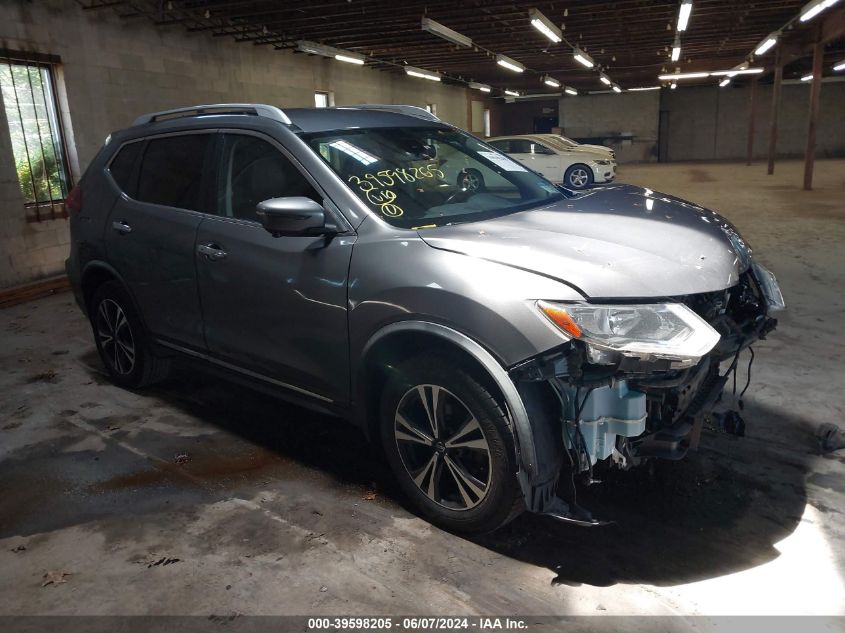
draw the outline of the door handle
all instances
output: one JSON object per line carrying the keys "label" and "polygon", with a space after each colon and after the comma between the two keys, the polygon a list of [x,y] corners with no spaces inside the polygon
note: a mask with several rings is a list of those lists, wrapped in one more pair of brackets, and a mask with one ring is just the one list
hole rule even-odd
{"label": "door handle", "polygon": [[220,248],[217,244],[211,243],[202,244],[197,247],[197,252],[207,258],[208,260],[215,261],[223,259],[227,257],[228,253]]}
{"label": "door handle", "polygon": [[122,234],[127,234],[132,231],[132,227],[127,223],[124,220],[112,221],[112,229]]}

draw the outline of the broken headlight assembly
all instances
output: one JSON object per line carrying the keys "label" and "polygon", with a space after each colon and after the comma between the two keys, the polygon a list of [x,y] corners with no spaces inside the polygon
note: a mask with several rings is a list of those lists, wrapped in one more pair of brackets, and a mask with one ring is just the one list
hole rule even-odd
{"label": "broken headlight assembly", "polygon": [[679,303],[606,305],[583,303],[564,303],[537,301],[537,308],[557,327],[568,335],[585,343],[592,362],[610,361],[614,353],[645,360],[664,359],[671,360],[674,367],[686,367],[694,365],[716,345],[720,338],[719,333],[688,307]]}

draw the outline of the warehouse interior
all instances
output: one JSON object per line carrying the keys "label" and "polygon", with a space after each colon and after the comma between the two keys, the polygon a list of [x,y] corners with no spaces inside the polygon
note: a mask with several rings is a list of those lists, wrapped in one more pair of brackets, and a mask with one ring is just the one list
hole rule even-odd
{"label": "warehouse interior", "polygon": [[[718,627],[720,616],[828,616],[806,626],[840,626],[845,612],[845,454],[820,429],[845,430],[843,390],[845,259],[845,5],[832,0],[646,0],[466,1],[311,0],[294,3],[259,0],[3,0],[0,14],[0,434],[0,615],[192,615],[213,616],[512,615],[527,618],[574,616],[668,616],[666,630]],[[701,447],[685,460],[612,476],[614,487],[589,486],[583,494],[610,518],[610,525],[585,529],[526,513],[496,532],[467,538],[434,527],[413,512],[380,456],[357,429],[340,421],[185,368],[159,386],[124,391],[109,381],[64,270],[72,242],[66,200],[108,138],[144,114],[203,103],[307,108],[383,104],[414,105],[479,138],[553,133],[614,150],[616,180],[674,196],[723,214],[747,239],[755,256],[777,275],[787,306],[774,333],[756,347],[753,368],[741,366],[733,395],[748,426],[742,438],[705,425]],[[630,619],[612,624],[630,630],[654,630],[653,619]],[[605,630],[600,619],[584,619],[583,630]]]}

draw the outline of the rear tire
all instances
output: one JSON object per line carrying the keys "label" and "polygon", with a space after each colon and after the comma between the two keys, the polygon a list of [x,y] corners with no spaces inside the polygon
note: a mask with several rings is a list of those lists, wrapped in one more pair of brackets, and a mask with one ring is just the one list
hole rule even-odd
{"label": "rear tire", "polygon": [[170,370],[170,360],[156,356],[151,349],[140,319],[128,294],[122,285],[116,281],[107,281],[98,287],[92,299],[89,314],[95,341],[100,357],[108,372],[112,381],[119,386],[131,389],[143,387],[165,379]]}
{"label": "rear tire", "polygon": [[476,533],[491,531],[510,521],[525,508],[516,477],[517,470],[513,438],[503,410],[472,370],[462,365],[459,359],[440,353],[430,353],[417,356],[397,364],[383,391],[381,401],[381,441],[389,463],[400,486],[418,512],[433,524],[455,532]]}
{"label": "rear tire", "polygon": [[589,166],[582,164],[576,164],[569,167],[564,174],[564,186],[576,190],[580,190],[590,186],[594,180],[592,172]]}

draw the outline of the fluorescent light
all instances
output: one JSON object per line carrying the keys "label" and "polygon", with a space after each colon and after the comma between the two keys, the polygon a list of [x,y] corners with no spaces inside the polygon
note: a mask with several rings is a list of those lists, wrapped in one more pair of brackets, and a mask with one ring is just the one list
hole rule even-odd
{"label": "fluorescent light", "polygon": [[727,77],[726,78],[722,80],[719,84],[720,87],[724,87],[730,84],[731,82],[731,78]]}
{"label": "fluorescent light", "polygon": [[612,82],[611,81],[607,75],[603,73],[600,73],[600,81],[606,85],[610,86]]}
{"label": "fluorescent light", "polygon": [[677,31],[681,32],[687,29],[692,9],[692,0],[683,0],[679,12],[677,26]]}
{"label": "fluorescent light", "polygon": [[581,64],[588,68],[592,68],[595,64],[594,60],[585,52],[576,46],[573,50],[573,55],[575,60]]}
{"label": "fluorescent light", "polygon": [[677,88],[677,84],[678,83],[674,82],[670,84],[670,89],[675,90]]}
{"label": "fluorescent light", "polygon": [[520,96],[520,93],[516,91],[510,90],[504,90],[504,94],[511,96],[517,97]]}
{"label": "fluorescent light", "polygon": [[612,90],[617,94],[622,92],[622,90],[618,85],[614,84],[612,87]]}
{"label": "fluorescent light", "polygon": [[710,76],[710,72],[691,72],[689,73],[680,73],[659,75],[658,79],[662,81],[674,81],[680,79],[687,79],[704,78]]}
{"label": "fluorescent light", "polygon": [[410,66],[405,66],[405,71],[407,75],[415,77],[420,78],[426,79],[434,81],[441,81],[441,74],[414,67]]}
{"label": "fluorescent light", "polygon": [[824,10],[837,4],[839,0],[811,0],[801,9],[800,20],[802,22],[806,22],[812,19]]}
{"label": "fluorescent light", "polygon": [[628,90],[629,92],[634,91],[634,92],[641,91],[648,91],[659,90],[662,88],[659,86],[652,86],[648,87],[641,87],[629,88]]}
{"label": "fluorescent light", "polygon": [[344,53],[339,53],[334,56],[336,60],[359,65],[363,65],[365,62],[364,58],[361,56]]}
{"label": "fluorescent light", "polygon": [[671,53],[671,61],[676,62],[680,57],[681,49],[680,36],[676,34]]}
{"label": "fluorescent light", "polygon": [[491,86],[474,82],[471,82],[469,85],[470,88],[479,90],[488,94],[491,90]]}
{"label": "fluorescent light", "polygon": [[531,25],[539,31],[554,43],[558,43],[562,41],[562,31],[550,20],[541,12],[535,8],[529,9],[529,16]]}
{"label": "fluorescent light", "polygon": [[561,85],[559,81],[548,75],[543,76],[543,83],[551,87],[557,88]]}
{"label": "fluorescent light", "polygon": [[732,77],[738,75],[760,74],[765,70],[762,68],[755,68],[751,69],[745,68],[747,69],[735,69],[719,71],[714,71],[708,74],[715,77],[722,76],[727,76]]}
{"label": "fluorescent light", "polygon": [[361,65],[365,63],[366,57],[360,54],[317,43],[312,41],[300,40],[296,42],[297,46],[297,50],[310,54],[318,55],[326,57],[332,57],[340,61]]}
{"label": "fluorescent light", "polygon": [[429,18],[423,17],[421,20],[421,29],[444,39],[457,45],[469,48],[473,45],[472,39],[457,32]]}
{"label": "fluorescent light", "polygon": [[778,38],[778,33],[771,33],[765,40],[759,44],[757,48],[754,52],[755,56],[762,56],[774,46],[776,45]]}
{"label": "fluorescent light", "polygon": [[344,140],[337,140],[328,144],[338,150],[343,152],[367,166],[378,161],[378,159],[355,145],[351,144]]}
{"label": "fluorescent light", "polygon": [[571,87],[566,87],[564,91],[565,91],[565,93],[572,96],[577,96],[579,92],[575,89]]}
{"label": "fluorescent light", "polygon": [[813,74],[811,73],[801,77],[801,81],[805,82],[810,81],[813,79]]}
{"label": "fluorescent light", "polygon": [[845,60],[842,61],[833,66],[833,70],[837,72],[844,70],[845,70]]}
{"label": "fluorescent light", "polygon": [[496,56],[497,64],[515,72],[522,73],[525,69],[524,65],[504,55],[500,54]]}

